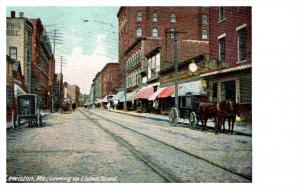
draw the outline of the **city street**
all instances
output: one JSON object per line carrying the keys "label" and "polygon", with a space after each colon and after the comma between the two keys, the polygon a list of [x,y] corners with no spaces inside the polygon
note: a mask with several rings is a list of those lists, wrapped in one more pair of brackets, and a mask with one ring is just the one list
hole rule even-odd
{"label": "city street", "polygon": [[[98,109],[88,110],[81,108],[69,114],[53,113],[45,118],[43,128],[33,128],[23,127],[14,131],[9,131],[7,135],[7,175],[13,183],[13,176],[29,176],[32,182],[123,182],[252,182],[252,138],[248,136],[222,134],[216,135],[212,132],[205,132],[198,130],[192,130],[183,126],[172,127],[166,122],[144,119]],[[74,178],[78,176],[79,180],[63,180],[69,177]],[[63,179],[54,178],[59,176]]]}

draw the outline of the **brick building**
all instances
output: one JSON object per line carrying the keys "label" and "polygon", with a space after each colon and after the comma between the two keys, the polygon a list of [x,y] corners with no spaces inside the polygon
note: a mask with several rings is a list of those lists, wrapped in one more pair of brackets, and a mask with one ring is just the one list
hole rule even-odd
{"label": "brick building", "polygon": [[27,88],[25,84],[25,79],[23,75],[21,69],[22,71],[21,65],[19,61],[16,61],[12,60],[7,54],[6,59],[7,72],[6,85],[6,100],[7,111],[6,113],[7,121],[11,121],[12,120],[13,112],[16,113],[16,97],[19,95],[26,94],[27,92]]}
{"label": "brick building", "polygon": [[71,99],[72,103],[76,103],[77,106],[79,106],[80,92],[80,88],[76,85],[67,85],[67,96]]}
{"label": "brick building", "polygon": [[250,118],[252,99],[251,87],[252,73],[251,69],[252,61],[252,18],[251,7],[209,7],[209,51],[210,63],[217,64],[217,67],[213,71],[200,75],[208,81],[209,94],[208,92],[209,100],[216,101],[221,101],[230,99],[240,103],[243,107],[243,112],[242,119],[248,119]]}
{"label": "brick building", "polygon": [[173,39],[175,35],[169,32],[176,31],[185,33],[177,35],[179,53],[178,54],[178,61],[180,62],[202,54],[205,59],[208,53],[207,45],[200,42],[208,40],[208,7],[121,7],[118,13],[119,25],[119,60],[122,65],[126,65],[127,73],[127,87],[129,91],[148,85],[159,85],[159,72],[164,69],[173,66],[174,57]]}
{"label": "brick building", "polygon": [[[53,56],[51,44],[44,27],[40,19],[32,19],[29,21],[33,24],[32,46],[33,44],[32,53],[32,92],[40,97],[41,101],[41,108],[45,109],[49,109],[51,106],[51,97],[53,93],[53,86],[54,72],[55,68],[54,66],[55,62]],[[49,79],[52,80],[53,81],[49,81]]]}
{"label": "brick building", "polygon": [[28,88],[30,93],[30,72],[32,61],[32,37],[33,27],[30,21],[26,18],[25,18],[23,13],[21,12],[19,13],[19,17],[16,17],[16,13],[15,11],[11,11],[11,16],[6,19],[7,23],[6,32],[6,53],[11,59],[15,61],[19,61],[21,68],[21,73],[25,78],[25,84]]}
{"label": "brick building", "polygon": [[127,92],[131,92],[137,90],[142,90],[152,86],[154,92],[160,87],[166,87],[174,84],[174,36],[177,32],[177,60],[180,65],[178,70],[182,72],[181,83],[189,82],[192,78],[200,80],[194,76],[199,76],[199,73],[192,75],[188,73],[187,65],[194,60],[198,62],[208,60],[208,53],[209,11],[208,7],[121,7],[118,13],[119,25],[119,61],[126,70],[127,76]]}
{"label": "brick building", "polygon": [[122,84],[123,78],[122,74],[121,65],[118,63],[107,63],[100,73],[102,78],[101,87],[101,98],[103,98],[108,95],[113,95],[117,93],[117,89],[121,87],[123,83]]}

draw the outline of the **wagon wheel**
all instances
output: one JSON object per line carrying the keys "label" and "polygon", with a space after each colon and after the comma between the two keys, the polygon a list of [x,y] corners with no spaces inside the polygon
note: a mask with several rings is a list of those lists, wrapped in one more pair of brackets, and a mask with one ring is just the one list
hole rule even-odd
{"label": "wagon wheel", "polygon": [[169,114],[169,122],[172,126],[176,126],[178,123],[178,119],[179,117],[177,109],[174,107],[170,109]]}
{"label": "wagon wheel", "polygon": [[189,117],[189,121],[191,129],[195,129],[198,122],[195,112],[191,112]]}
{"label": "wagon wheel", "polygon": [[38,127],[41,127],[42,125],[42,116],[40,114],[38,121],[37,120]]}

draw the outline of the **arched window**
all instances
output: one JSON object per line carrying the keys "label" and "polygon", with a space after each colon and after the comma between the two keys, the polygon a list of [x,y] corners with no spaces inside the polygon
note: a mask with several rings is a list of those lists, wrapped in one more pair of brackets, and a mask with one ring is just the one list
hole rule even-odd
{"label": "arched window", "polygon": [[140,21],[138,22],[142,21],[142,12],[138,11],[137,14],[137,21]]}
{"label": "arched window", "polygon": [[171,15],[170,22],[171,22],[175,23],[176,21],[176,17],[175,13],[172,13]]}
{"label": "arched window", "polygon": [[152,32],[152,36],[153,38],[157,38],[158,36],[158,30],[155,26],[155,28],[153,28]]}
{"label": "arched window", "polygon": [[142,37],[142,31],[141,27],[137,27],[136,33],[136,37]]}
{"label": "arched window", "polygon": [[153,20],[152,18],[153,22],[157,22],[158,20],[158,16],[156,12],[154,12],[153,15]]}

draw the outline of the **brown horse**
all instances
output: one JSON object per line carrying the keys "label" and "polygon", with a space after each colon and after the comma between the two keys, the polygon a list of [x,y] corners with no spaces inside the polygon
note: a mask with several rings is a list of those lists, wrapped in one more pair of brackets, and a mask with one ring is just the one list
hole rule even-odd
{"label": "brown horse", "polygon": [[207,130],[207,123],[208,119],[214,119],[215,123],[215,134],[217,134],[221,129],[221,125],[223,122],[223,117],[219,108],[218,105],[213,104],[205,104],[200,106],[199,117],[199,118],[201,122],[202,127],[203,125],[203,130]]}
{"label": "brown horse", "polygon": [[220,110],[222,115],[224,119],[222,120],[223,122],[223,130],[226,131],[225,126],[226,118],[228,121],[228,131],[232,133],[233,133],[233,130],[236,119],[236,115],[240,116],[239,106],[240,105],[236,103],[231,101],[232,100],[225,100],[227,101],[222,101],[220,104]]}

